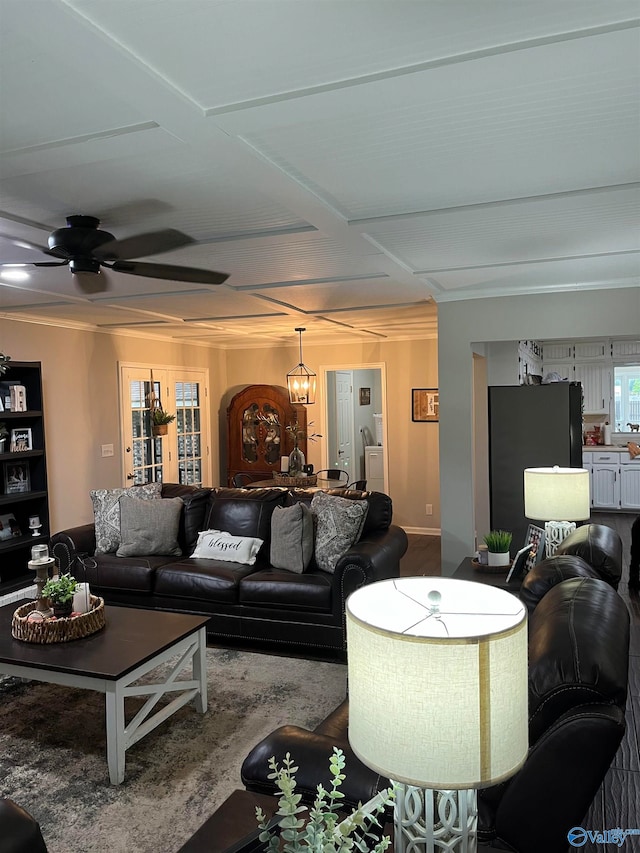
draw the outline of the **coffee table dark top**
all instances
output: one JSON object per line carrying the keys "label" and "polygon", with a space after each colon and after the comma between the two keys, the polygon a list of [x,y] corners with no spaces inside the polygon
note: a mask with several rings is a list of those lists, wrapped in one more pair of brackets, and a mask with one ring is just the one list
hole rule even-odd
{"label": "coffee table dark top", "polygon": [[111,606],[105,607],[106,625],[100,631],[87,637],[62,643],[34,644],[14,639],[11,634],[11,624],[14,611],[27,600],[23,600],[0,607],[0,662],[115,681],[173,644],[192,634],[208,622],[208,617],[176,613]]}

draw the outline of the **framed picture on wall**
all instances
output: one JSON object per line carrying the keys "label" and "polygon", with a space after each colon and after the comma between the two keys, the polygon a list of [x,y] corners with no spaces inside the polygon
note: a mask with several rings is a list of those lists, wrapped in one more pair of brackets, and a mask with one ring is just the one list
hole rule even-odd
{"label": "framed picture on wall", "polygon": [[362,406],[367,406],[371,404],[371,389],[368,387],[361,387],[359,390],[359,404]]}
{"label": "framed picture on wall", "polygon": [[427,389],[412,389],[412,421],[417,422],[438,422],[439,418],[439,392],[437,388],[431,388]]}

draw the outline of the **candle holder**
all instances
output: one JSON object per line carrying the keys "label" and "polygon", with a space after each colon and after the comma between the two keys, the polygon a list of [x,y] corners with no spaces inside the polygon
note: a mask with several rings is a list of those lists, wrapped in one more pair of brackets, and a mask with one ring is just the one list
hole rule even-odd
{"label": "candle holder", "polygon": [[40,535],[42,526],[39,516],[35,515],[29,517],[29,529],[32,530],[32,536],[36,537]]}
{"label": "candle holder", "polygon": [[42,594],[42,590],[50,576],[48,572],[53,571],[55,564],[55,559],[49,556],[48,545],[34,545],[32,548],[32,558],[28,563],[28,568],[36,573],[35,583],[37,587],[37,594],[34,612],[39,614],[43,617],[49,615],[53,612],[49,606],[47,601]]}

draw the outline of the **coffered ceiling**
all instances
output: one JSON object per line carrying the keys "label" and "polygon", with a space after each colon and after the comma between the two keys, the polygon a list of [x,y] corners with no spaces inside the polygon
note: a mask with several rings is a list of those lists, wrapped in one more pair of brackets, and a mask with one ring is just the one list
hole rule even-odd
{"label": "coffered ceiling", "polygon": [[[46,246],[48,233],[77,213],[100,217],[102,227],[118,238],[171,227],[192,236],[194,244],[142,260],[224,271],[230,276],[223,285],[201,285],[106,272],[99,293],[84,293],[68,268],[4,268],[0,280],[0,315],[79,327],[116,329],[224,347],[295,341],[294,326],[306,326],[306,344],[433,336],[436,332],[438,301],[583,288],[639,287],[640,281],[640,1],[629,0],[220,0],[0,0],[0,262],[53,260],[19,241]],[[17,271],[30,275],[23,282],[6,278]]]}

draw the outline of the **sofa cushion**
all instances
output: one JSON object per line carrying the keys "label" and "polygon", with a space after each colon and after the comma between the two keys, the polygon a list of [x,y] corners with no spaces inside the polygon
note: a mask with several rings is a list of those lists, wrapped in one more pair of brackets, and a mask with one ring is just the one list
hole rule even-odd
{"label": "sofa cushion", "polygon": [[88,556],[81,561],[84,568],[80,573],[76,567],[73,574],[79,580],[88,582],[91,589],[111,590],[127,593],[152,593],[156,569],[161,566],[175,561],[175,557],[164,556],[119,557],[115,554],[102,554],[104,555]]}
{"label": "sofa cushion", "polygon": [[311,511],[317,516],[315,548],[315,557],[317,566],[324,571],[333,572],[339,559],[359,538],[362,532],[368,508],[366,501],[356,501],[333,495],[329,495],[324,492],[316,492],[311,503]]}
{"label": "sofa cushion", "polygon": [[192,600],[196,602],[234,604],[238,603],[240,582],[247,575],[253,572],[252,567],[248,565],[210,559],[196,559],[190,558],[177,562],[173,562],[157,568],[154,591],[157,597],[163,596]]}
{"label": "sofa cushion", "polygon": [[259,538],[268,544],[261,549],[268,560],[272,512],[275,508],[284,504],[287,493],[285,489],[248,489],[218,488],[213,490],[210,501],[210,505],[203,529],[223,530],[233,535]]}
{"label": "sofa cushion", "polygon": [[623,706],[626,698],[629,642],[629,614],[623,601],[604,580],[592,578],[573,578],[561,582],[548,591],[531,614],[529,624],[529,684],[530,744],[534,744],[538,738],[561,714],[580,705],[595,702],[612,702]]}
{"label": "sofa cushion", "polygon": [[253,537],[234,536],[225,531],[217,530],[206,530],[199,534],[195,549],[191,557],[197,559],[214,559],[220,561],[254,565],[256,561],[256,556],[264,540]]}
{"label": "sofa cushion", "polygon": [[578,555],[597,571],[598,575],[617,590],[622,570],[622,542],[618,532],[607,526],[598,524],[586,524],[578,528],[567,536],[560,544],[556,550],[556,555],[571,554]]}
{"label": "sofa cushion", "polygon": [[[332,577],[326,573],[320,572],[295,573],[286,570],[267,569],[249,574],[241,580],[239,590],[239,599],[242,604],[285,610],[331,612],[331,599]],[[296,630],[292,625],[292,631]]]}
{"label": "sofa cushion", "polygon": [[530,616],[539,602],[552,587],[565,580],[576,577],[587,577],[598,578],[598,572],[581,558],[575,555],[554,555],[543,560],[532,568],[526,575],[520,588],[518,595],[527,608]]}
{"label": "sofa cushion", "polygon": [[270,559],[271,565],[275,568],[301,573],[307,568],[313,556],[314,548],[314,517],[312,512],[305,504],[298,502],[293,507],[275,507],[272,517]]}
{"label": "sofa cushion", "polygon": [[205,528],[205,515],[207,511],[212,488],[206,488],[189,485],[166,483],[162,483],[162,498],[169,498],[179,497],[183,499],[184,508],[181,516],[178,534],[178,540],[182,553],[186,555],[191,554],[195,546],[199,532]]}
{"label": "sofa cushion", "polygon": [[[368,508],[362,535],[374,531],[388,529],[392,522],[392,502],[389,496],[380,492],[372,492],[342,488],[338,488],[325,491],[325,494],[340,496],[347,500],[360,501],[366,502]],[[287,491],[286,505],[292,505],[299,501],[310,505],[313,497],[317,494],[317,490],[311,489],[294,488]]]}
{"label": "sofa cushion", "polygon": [[115,553],[121,543],[120,532],[120,509],[119,500],[121,496],[126,495],[144,500],[160,499],[162,483],[150,483],[128,488],[102,489],[92,490],[90,494],[94,512],[96,544],[95,554]]}
{"label": "sofa cushion", "polygon": [[142,500],[124,495],[120,499],[120,523],[121,543],[115,554],[122,557],[161,555],[180,556],[182,552],[177,540],[180,517],[184,506],[181,498],[177,497],[158,500]]}

